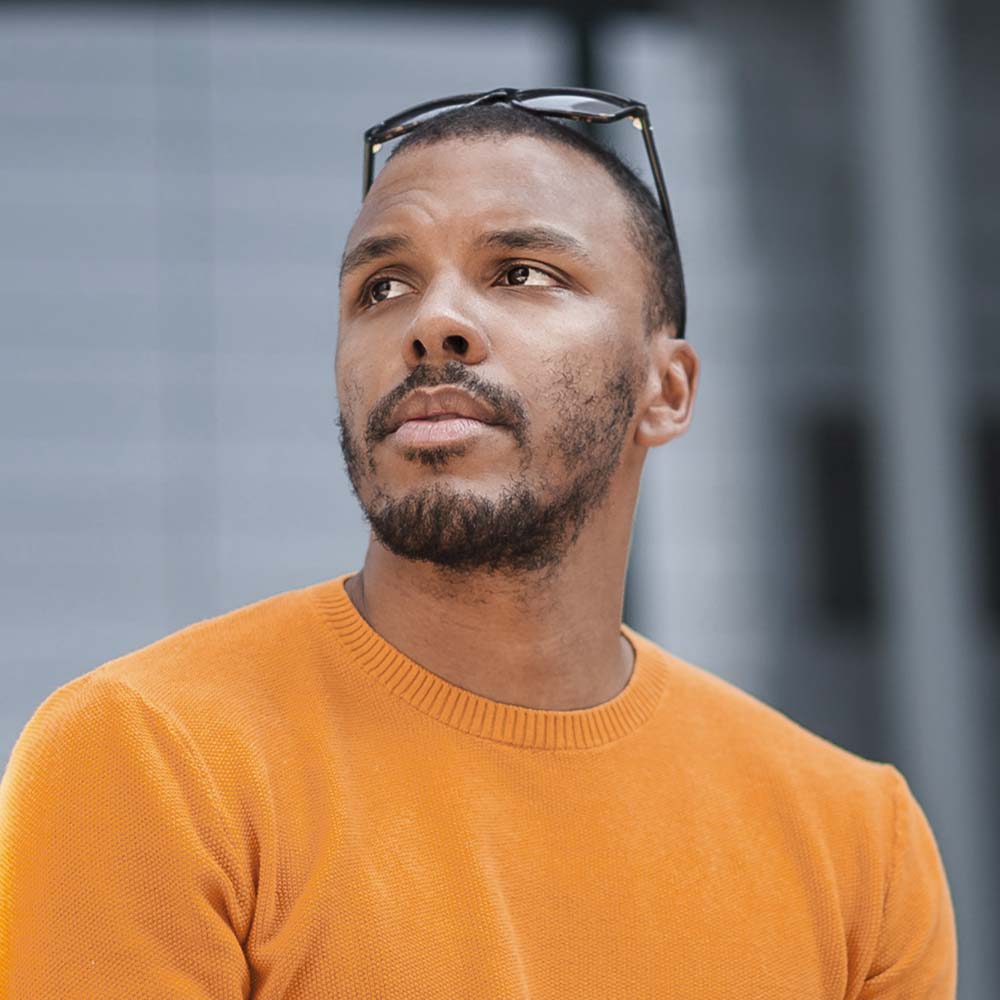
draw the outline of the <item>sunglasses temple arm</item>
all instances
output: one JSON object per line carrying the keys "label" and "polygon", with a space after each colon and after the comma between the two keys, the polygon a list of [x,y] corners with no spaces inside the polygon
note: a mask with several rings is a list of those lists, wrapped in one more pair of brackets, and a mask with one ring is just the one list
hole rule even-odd
{"label": "sunglasses temple arm", "polygon": [[372,182],[374,155],[371,142],[366,140],[364,149],[363,172],[363,184],[362,199],[366,196]]}
{"label": "sunglasses temple arm", "polygon": [[[653,139],[652,126],[648,116],[648,112],[644,112],[641,116],[643,126],[642,133],[652,170],[655,184],[662,206],[669,235],[673,245],[679,272],[683,283],[683,271],[678,243],[668,196],[660,162]],[[681,316],[680,322],[679,338],[684,336],[683,330],[685,323],[685,317]]]}
{"label": "sunglasses temple arm", "polygon": [[677,243],[669,200],[657,151],[653,140],[652,127],[648,118],[644,114],[642,133],[653,174],[655,186],[663,208],[670,236],[676,248]]}

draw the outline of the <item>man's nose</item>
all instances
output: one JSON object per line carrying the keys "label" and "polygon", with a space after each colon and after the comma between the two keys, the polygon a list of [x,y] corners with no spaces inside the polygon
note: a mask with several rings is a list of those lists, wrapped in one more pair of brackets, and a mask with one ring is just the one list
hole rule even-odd
{"label": "man's nose", "polygon": [[480,321],[469,307],[475,293],[458,280],[441,281],[426,289],[419,306],[404,334],[402,348],[407,365],[412,368],[420,364],[441,364],[450,360],[458,360],[469,365],[480,364],[489,354],[489,343]]}

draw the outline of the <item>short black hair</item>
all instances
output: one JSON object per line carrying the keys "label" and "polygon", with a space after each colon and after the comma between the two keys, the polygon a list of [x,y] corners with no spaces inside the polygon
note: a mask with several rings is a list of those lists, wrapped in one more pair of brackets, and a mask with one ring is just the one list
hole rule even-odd
{"label": "short black hair", "polygon": [[648,290],[644,307],[644,318],[647,336],[656,328],[672,324],[678,336],[683,336],[683,318],[685,314],[685,292],[678,248],[671,238],[657,198],[630,167],[619,156],[581,131],[509,105],[490,104],[463,107],[433,117],[402,137],[394,146],[389,159],[412,147],[429,145],[451,139],[473,139],[486,137],[529,136],[570,147],[589,157],[605,169],[625,197],[628,207],[628,224],[631,238],[640,255],[649,265]]}

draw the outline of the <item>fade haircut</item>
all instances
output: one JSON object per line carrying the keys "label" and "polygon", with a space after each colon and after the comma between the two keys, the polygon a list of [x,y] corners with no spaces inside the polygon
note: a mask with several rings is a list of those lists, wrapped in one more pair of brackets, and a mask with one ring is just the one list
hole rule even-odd
{"label": "fade haircut", "polygon": [[657,328],[670,324],[678,332],[681,316],[685,315],[685,292],[677,247],[671,239],[658,200],[632,169],[613,152],[580,131],[509,105],[491,104],[459,108],[433,117],[404,136],[395,145],[388,159],[414,147],[425,146],[452,139],[469,140],[483,138],[530,136],[574,149],[598,163],[610,176],[624,196],[627,204],[627,223],[630,237],[641,257],[647,264],[647,290],[643,311],[647,337]]}

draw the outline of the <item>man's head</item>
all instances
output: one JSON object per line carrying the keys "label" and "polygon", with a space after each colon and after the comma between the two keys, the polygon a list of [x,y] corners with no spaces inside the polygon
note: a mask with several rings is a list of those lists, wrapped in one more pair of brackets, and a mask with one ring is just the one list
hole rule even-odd
{"label": "man's head", "polygon": [[[689,418],[698,361],[688,344],[673,337],[682,294],[675,256],[655,199],[614,156],[573,131],[515,109],[492,106],[443,114],[404,138],[377,179],[348,238],[342,276],[337,376],[341,407],[341,441],[351,481],[378,540],[396,554],[459,570],[523,571],[554,567],[616,486],[633,497],[646,448],[681,433]],[[451,409],[487,422],[432,428],[427,419],[396,426],[404,416],[443,416],[441,391],[445,384],[470,394],[445,400]]]}

